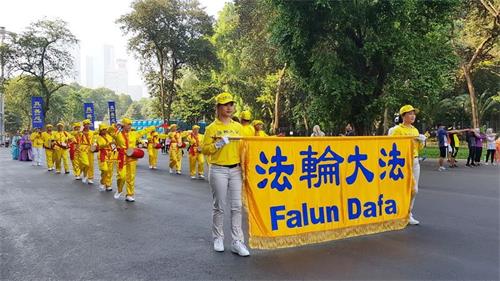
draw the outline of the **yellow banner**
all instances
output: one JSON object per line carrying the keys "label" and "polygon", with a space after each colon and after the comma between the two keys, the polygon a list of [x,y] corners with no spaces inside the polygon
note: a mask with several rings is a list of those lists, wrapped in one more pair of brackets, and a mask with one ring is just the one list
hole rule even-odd
{"label": "yellow banner", "polygon": [[243,166],[245,177],[245,206],[248,212],[249,232],[249,245],[253,248],[267,249],[289,247],[404,228],[408,222],[410,200],[413,181],[412,176],[413,157],[412,153],[413,139],[408,137],[342,137],[320,138],[286,138],[278,137],[256,138],[252,137],[243,139]]}

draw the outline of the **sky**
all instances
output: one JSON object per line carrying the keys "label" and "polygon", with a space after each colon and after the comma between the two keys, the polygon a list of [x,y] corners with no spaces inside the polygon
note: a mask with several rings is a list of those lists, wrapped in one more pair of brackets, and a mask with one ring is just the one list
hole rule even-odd
{"label": "sky", "polygon": [[[85,57],[90,56],[96,57],[103,52],[103,45],[114,45],[115,58],[126,58],[127,62],[130,85],[143,85],[139,70],[139,65],[132,55],[126,51],[127,39],[122,33],[115,21],[122,15],[131,11],[130,6],[132,0],[37,0],[0,0],[0,25],[10,31],[18,33],[23,31],[30,23],[43,18],[51,19],[58,18],[68,22],[69,30],[80,40],[81,74],[85,77]],[[208,14],[217,17],[217,13],[222,9],[226,0],[198,0],[206,10]],[[82,76],[83,83],[85,86],[85,80]]]}

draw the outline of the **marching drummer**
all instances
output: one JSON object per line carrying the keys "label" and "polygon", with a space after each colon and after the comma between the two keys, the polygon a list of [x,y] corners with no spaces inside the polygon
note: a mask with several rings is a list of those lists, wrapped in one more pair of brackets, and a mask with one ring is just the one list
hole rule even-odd
{"label": "marching drummer", "polygon": [[[242,132],[242,127],[240,123],[231,120],[235,109],[235,101],[230,93],[225,92],[216,96],[216,120],[206,128],[202,149],[203,154],[210,156],[209,159],[210,166],[209,171],[209,183],[211,187],[213,196],[212,227],[212,234],[214,241],[213,247],[215,251],[220,252],[224,251],[224,235],[223,230],[224,210],[224,206],[227,201],[231,204],[231,218],[232,240],[231,251],[241,256],[249,256],[250,254],[244,243],[244,237],[242,227],[242,202],[241,198],[242,186],[242,174],[240,164],[240,158],[239,141],[228,139],[231,137],[240,137]],[[226,196],[230,197],[226,202]]]}
{"label": "marching drummer", "polygon": [[73,122],[73,130],[71,133],[72,137],[69,141],[69,150],[70,158],[72,163],[73,171],[75,178],[75,180],[80,180],[81,178],[81,171],[79,163],[80,154],[79,153],[78,140],[80,140],[82,135],[81,131],[81,125],[79,122],[75,122],[74,124]]}
{"label": "marching drummer", "polygon": [[93,184],[94,168],[94,152],[90,149],[93,143],[94,135],[94,131],[90,131],[90,126],[91,122],[88,118],[82,121],[83,129],[80,136],[77,140],[78,145],[79,149],[78,153],[79,157],[79,165],[84,177],[82,181],[84,183]]}
{"label": "marching drummer", "polygon": [[151,132],[147,134],[147,139],[148,141],[147,146],[149,161],[149,168],[152,169],[157,169],[158,153],[158,149],[160,149],[161,148],[160,139],[164,139],[167,138],[167,134],[160,134],[155,131]]}
{"label": "marching drummer", "polygon": [[99,187],[100,191],[112,191],[112,176],[115,162],[117,161],[118,155],[117,149],[116,145],[112,136],[108,134],[109,126],[103,123],[99,124],[99,134],[96,138],[97,145],[98,161],[99,169],[101,172],[101,178]]}
{"label": "marching drummer", "polygon": [[45,150],[46,158],[46,160],[48,171],[52,171],[54,168],[54,158],[55,160],[53,147],[54,135],[55,135],[52,130],[53,126],[51,124],[47,124],[46,127],[46,131],[42,133],[44,142],[43,146]]}
{"label": "marching drummer", "polygon": [[173,123],[170,127],[170,131],[168,134],[168,139],[170,140],[169,155],[170,160],[169,165],[169,171],[171,174],[175,172],[177,174],[181,174],[182,148],[183,144],[181,134],[177,130],[177,125]]}
{"label": "marching drummer", "polygon": [[125,200],[128,202],[135,202],[135,181],[137,161],[140,158],[144,157],[144,152],[136,147],[137,140],[141,138],[144,135],[155,130],[154,126],[138,131],[131,131],[132,120],[124,117],[121,122],[122,128],[119,130],[110,129],[107,131],[111,134],[115,141],[118,149],[118,171],[117,190],[114,196],[115,199],[119,199],[122,195],[124,185],[126,184],[126,193]]}
{"label": "marching drummer", "polygon": [[64,169],[66,174],[70,173],[69,169],[68,156],[68,142],[73,138],[72,135],[64,131],[64,124],[60,121],[57,125],[57,131],[54,135],[54,156],[56,169],[56,173],[59,174],[61,173],[61,161],[63,161]]}
{"label": "marching drummer", "polygon": [[199,179],[204,179],[204,157],[201,151],[201,145],[203,142],[203,135],[199,133],[200,126],[196,125],[192,126],[192,131],[187,137],[189,144],[189,153],[190,173],[191,179],[196,179],[197,175]]}

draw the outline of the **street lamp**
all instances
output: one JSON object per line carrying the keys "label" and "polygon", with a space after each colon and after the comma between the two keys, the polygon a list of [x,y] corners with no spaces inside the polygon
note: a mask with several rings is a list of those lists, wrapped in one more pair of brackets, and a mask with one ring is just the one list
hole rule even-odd
{"label": "street lamp", "polygon": [[0,143],[5,143],[5,109],[4,102],[5,104],[4,93],[4,68],[5,64],[4,57],[4,43],[6,32],[5,27],[0,27],[0,52],[1,50],[0,59]]}

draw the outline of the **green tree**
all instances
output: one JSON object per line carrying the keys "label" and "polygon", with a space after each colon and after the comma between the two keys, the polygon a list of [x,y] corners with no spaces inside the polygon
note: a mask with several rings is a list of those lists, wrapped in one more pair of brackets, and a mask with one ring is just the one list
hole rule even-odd
{"label": "green tree", "polygon": [[186,66],[197,68],[213,61],[212,48],[207,38],[212,32],[212,18],[207,15],[197,0],[137,0],[132,3],[132,12],[122,16],[117,21],[124,33],[131,36],[128,42],[128,47],[140,60],[143,73],[152,94],[160,100],[162,119],[169,121],[172,103],[176,96],[177,89],[176,82],[180,77],[182,68]]}
{"label": "green tree", "polygon": [[19,71],[23,74],[32,76],[38,83],[40,89],[40,93],[44,100],[43,109],[46,117],[51,108],[51,99],[56,91],[65,85],[62,81],[71,74],[73,63],[71,52],[71,48],[77,43],[77,39],[66,26],[66,22],[59,20],[39,20],[29,25],[25,31],[19,35],[13,35],[11,47],[14,53],[13,59],[8,62],[14,71]]}

